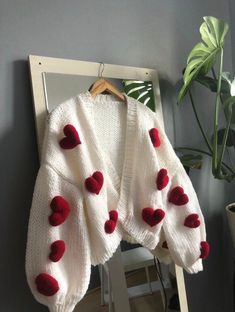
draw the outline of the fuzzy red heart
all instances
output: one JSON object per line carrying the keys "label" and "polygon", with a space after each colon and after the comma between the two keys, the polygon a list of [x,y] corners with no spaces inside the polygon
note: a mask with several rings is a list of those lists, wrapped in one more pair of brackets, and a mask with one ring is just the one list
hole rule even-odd
{"label": "fuzzy red heart", "polygon": [[58,262],[63,256],[65,251],[65,242],[62,240],[57,240],[51,244],[51,251],[49,257],[50,260],[54,262]]}
{"label": "fuzzy red heart", "polygon": [[156,128],[151,128],[153,129],[149,130],[149,134],[153,145],[154,147],[158,147],[162,144],[161,143],[158,131]]}
{"label": "fuzzy red heart", "polygon": [[182,187],[178,186],[174,188],[173,188],[170,193],[169,198],[169,202],[170,202],[178,206],[184,205],[188,203],[189,200],[187,194],[184,193],[184,189]]}
{"label": "fuzzy red heart", "polygon": [[161,209],[154,209],[150,207],[147,207],[142,210],[142,217],[144,221],[152,227],[156,225],[161,222],[165,215],[165,212]]}
{"label": "fuzzy red heart", "polygon": [[107,220],[105,223],[105,227],[104,225],[105,231],[108,235],[109,234],[113,233],[115,229],[116,225],[116,223],[112,220]]}
{"label": "fuzzy red heart", "polygon": [[186,217],[184,223],[185,226],[191,228],[196,228],[200,226],[200,222],[198,214],[194,213],[195,214],[191,214]]}
{"label": "fuzzy red heart", "polygon": [[109,214],[110,220],[114,220],[112,221],[117,222],[118,218],[118,214],[117,210],[113,210],[109,211]]}
{"label": "fuzzy red heart", "polygon": [[117,222],[118,218],[118,212],[115,210],[111,210],[113,211],[109,211],[109,220],[106,221],[104,227],[106,233],[110,234],[114,232]]}
{"label": "fuzzy red heart", "polygon": [[209,256],[210,250],[210,246],[208,242],[206,241],[202,241],[200,245],[201,245],[201,249],[200,249],[201,251],[200,258],[205,259]]}
{"label": "fuzzy red heart", "polygon": [[53,212],[49,217],[49,223],[53,226],[57,226],[63,223],[67,218],[69,214],[70,210],[70,208],[68,202],[61,196],[55,196],[52,200],[50,206]]}
{"label": "fuzzy red heart", "polygon": [[81,143],[78,133],[76,129],[73,125],[69,124],[63,128],[63,131],[65,135],[65,137],[61,139],[59,143],[61,147],[61,148],[66,149],[72,149]]}
{"label": "fuzzy red heart", "polygon": [[160,190],[161,190],[166,187],[169,181],[168,173],[166,169],[162,168],[164,169],[161,169],[158,173],[156,182],[157,186],[157,189]]}
{"label": "fuzzy red heart", "polygon": [[95,171],[92,176],[88,177],[85,181],[85,185],[87,190],[92,193],[94,193],[98,195],[103,185],[103,174],[99,171]]}
{"label": "fuzzy red heart", "polygon": [[50,275],[46,273],[41,273],[36,277],[35,281],[37,288],[38,292],[46,296],[52,296],[57,293],[58,289],[59,291],[59,286],[57,280],[53,277]]}

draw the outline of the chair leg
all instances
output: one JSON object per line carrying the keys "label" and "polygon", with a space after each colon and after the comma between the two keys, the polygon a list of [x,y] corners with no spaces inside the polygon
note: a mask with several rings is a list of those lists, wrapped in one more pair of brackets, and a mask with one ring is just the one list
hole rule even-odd
{"label": "chair leg", "polygon": [[149,270],[147,265],[145,268],[146,276],[149,287],[150,293],[152,294],[153,293],[152,288],[151,282],[150,279]]}
{"label": "chair leg", "polygon": [[112,292],[111,281],[109,271],[108,273],[108,288],[109,304],[109,312],[113,312],[113,308],[112,297]]}
{"label": "chair leg", "polygon": [[104,269],[102,264],[100,265],[99,266],[100,279],[101,287],[101,306],[104,306],[105,305],[104,294]]}
{"label": "chair leg", "polygon": [[[163,275],[162,264],[158,263],[160,264],[157,264],[158,271],[160,272],[161,278],[164,286],[166,283],[166,282]],[[164,291],[162,288],[160,292],[161,293],[161,297],[164,310],[165,308],[166,310],[166,305],[165,307],[166,303],[165,300]]]}

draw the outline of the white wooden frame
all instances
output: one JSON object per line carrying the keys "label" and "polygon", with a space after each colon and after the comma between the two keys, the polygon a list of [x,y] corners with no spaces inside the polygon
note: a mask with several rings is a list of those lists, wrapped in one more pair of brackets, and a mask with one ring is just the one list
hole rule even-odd
{"label": "white wooden frame", "polygon": [[[37,137],[39,154],[40,155],[44,133],[45,125],[45,121],[47,113],[47,100],[46,87],[44,77],[44,73],[53,73],[84,76],[98,76],[100,65],[101,63],[66,59],[47,57],[42,56],[30,55],[29,59],[31,79],[33,97]],[[155,69],[133,67],[109,64],[105,64],[102,76],[110,78],[123,79],[140,80],[144,81],[148,80],[152,81],[154,90],[155,101],[158,105],[155,109],[162,115],[162,110],[159,83],[157,72]],[[188,306],[183,271],[181,268],[176,265],[175,268],[181,312],[188,312]],[[115,264],[115,271],[118,270],[121,272],[118,277],[119,282],[117,279],[116,274],[111,275],[111,281],[113,285],[117,285],[118,293],[126,285],[124,281],[125,276],[121,266],[121,255],[119,250],[117,250],[115,258],[110,262]],[[128,296],[127,298],[122,290],[122,297],[115,293],[114,298],[114,305],[117,312],[127,312],[131,310],[127,307]],[[162,125],[164,126],[163,117],[162,119]],[[115,291],[114,287],[111,288]]]}

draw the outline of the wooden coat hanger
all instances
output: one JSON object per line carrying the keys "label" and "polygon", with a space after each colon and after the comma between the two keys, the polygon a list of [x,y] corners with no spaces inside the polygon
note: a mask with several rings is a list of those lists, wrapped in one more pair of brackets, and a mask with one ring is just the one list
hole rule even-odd
{"label": "wooden coat hanger", "polygon": [[91,86],[89,90],[92,96],[92,97],[96,97],[96,95],[101,94],[104,92],[107,92],[113,95],[123,102],[126,102],[126,98],[125,97],[117,87],[115,86],[109,81],[101,77],[104,70],[104,63],[101,63],[100,65],[100,69],[102,65],[103,67],[101,72],[99,68],[99,73],[98,75],[99,79]]}

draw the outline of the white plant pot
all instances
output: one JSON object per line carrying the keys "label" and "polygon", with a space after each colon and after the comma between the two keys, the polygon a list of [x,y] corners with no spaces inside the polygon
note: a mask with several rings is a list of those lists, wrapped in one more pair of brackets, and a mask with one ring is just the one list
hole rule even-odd
{"label": "white plant pot", "polygon": [[233,203],[226,206],[226,208],[227,216],[230,229],[230,231],[232,238],[234,246],[235,248],[235,203]]}

